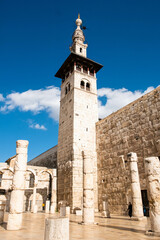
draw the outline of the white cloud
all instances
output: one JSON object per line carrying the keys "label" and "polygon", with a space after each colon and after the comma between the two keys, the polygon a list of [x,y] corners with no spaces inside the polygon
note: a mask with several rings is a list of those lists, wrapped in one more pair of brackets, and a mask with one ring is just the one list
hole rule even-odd
{"label": "white cloud", "polygon": [[[116,111],[126,105],[130,103],[138,98],[154,89],[153,87],[149,87],[144,91],[142,91],[138,90],[133,92],[128,90],[124,88],[119,89],[103,88],[102,88],[98,90],[98,105],[99,117],[102,118],[103,118],[111,114],[111,113]],[[106,100],[105,103],[103,103],[101,97],[105,97]]]}
{"label": "white cloud", "polygon": [[47,130],[47,128],[43,125],[37,124],[39,123],[33,123],[29,125],[30,128],[42,130]]}
{"label": "white cloud", "polygon": [[0,109],[1,112],[8,112],[13,110],[17,108],[21,111],[25,112],[30,111],[36,114],[41,113],[39,112],[45,111],[50,115],[48,116],[52,118],[57,121],[58,121],[60,100],[60,89],[56,87],[52,86],[51,86],[44,89],[34,90],[30,90],[20,93],[18,92],[14,92],[6,96],[4,103],[4,105]]}
{"label": "white cloud", "polygon": [[0,94],[0,102],[3,102],[5,100],[2,94]]}
{"label": "white cloud", "polygon": [[[0,94],[0,101],[3,101],[3,106],[0,107],[0,112],[9,112],[17,108],[21,111],[25,112],[30,111],[35,114],[39,114],[40,112],[45,111],[50,115],[48,116],[58,122],[59,115],[60,97],[60,89],[57,87],[51,86],[44,89],[34,90],[29,90],[21,93],[17,92],[14,92],[8,95],[4,98],[2,94]],[[149,87],[144,91],[137,90],[133,92],[128,90],[124,88],[118,89],[104,88],[98,89],[98,96],[99,118],[103,118],[110,114],[114,112],[138,98],[154,89],[153,87]],[[33,128],[41,129],[45,130],[43,125],[35,124],[36,123],[30,123],[30,128],[32,124],[33,124]]]}

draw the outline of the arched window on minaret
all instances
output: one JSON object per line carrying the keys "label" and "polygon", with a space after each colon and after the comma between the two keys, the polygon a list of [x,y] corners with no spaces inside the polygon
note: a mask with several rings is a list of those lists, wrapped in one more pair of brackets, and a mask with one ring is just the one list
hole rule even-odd
{"label": "arched window on minaret", "polygon": [[66,95],[68,91],[67,86],[65,88],[65,95]]}
{"label": "arched window on minaret", "polygon": [[70,82],[68,85],[68,93],[70,90]]}
{"label": "arched window on minaret", "polygon": [[83,81],[81,81],[80,85],[81,89],[84,89],[85,87],[85,82]]}
{"label": "arched window on minaret", "polygon": [[88,81],[86,84],[86,90],[89,91],[90,91],[90,83]]}

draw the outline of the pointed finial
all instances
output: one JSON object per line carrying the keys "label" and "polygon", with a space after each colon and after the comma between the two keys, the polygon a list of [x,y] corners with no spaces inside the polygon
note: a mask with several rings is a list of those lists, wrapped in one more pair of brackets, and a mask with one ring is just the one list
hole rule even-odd
{"label": "pointed finial", "polygon": [[78,17],[76,21],[77,29],[80,29],[80,27],[82,24],[82,20],[80,18],[80,14],[78,14]]}

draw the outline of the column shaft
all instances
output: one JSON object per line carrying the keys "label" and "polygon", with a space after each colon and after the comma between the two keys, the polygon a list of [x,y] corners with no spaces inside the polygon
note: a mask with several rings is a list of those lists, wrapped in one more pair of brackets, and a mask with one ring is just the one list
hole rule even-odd
{"label": "column shaft", "polygon": [[10,203],[10,210],[8,218],[7,229],[8,230],[18,230],[21,228],[22,220],[23,205],[24,197],[25,180],[25,176],[27,161],[27,153],[28,141],[22,140],[18,140],[16,143],[17,146],[16,151],[16,158],[14,170],[14,174],[13,179],[11,196]]}
{"label": "column shaft", "polygon": [[158,158],[159,157],[150,157],[144,159],[145,168],[145,172],[147,177],[147,189],[149,202],[150,212],[149,212],[151,223],[151,230],[156,233],[160,235],[160,162]]}
{"label": "column shaft", "polygon": [[139,178],[138,168],[137,161],[137,154],[132,152],[128,154],[128,156],[130,164],[131,183],[132,199],[132,213],[133,217],[138,218],[142,218],[143,216],[143,210],[142,203],[141,192]]}
{"label": "column shaft", "polygon": [[82,220],[84,224],[93,224],[94,222],[94,191],[93,174],[93,159],[88,156],[84,155],[83,158],[83,195],[83,211]]}
{"label": "column shaft", "polygon": [[51,204],[50,213],[55,213],[57,209],[57,178],[56,169],[53,169],[52,185],[51,200]]}

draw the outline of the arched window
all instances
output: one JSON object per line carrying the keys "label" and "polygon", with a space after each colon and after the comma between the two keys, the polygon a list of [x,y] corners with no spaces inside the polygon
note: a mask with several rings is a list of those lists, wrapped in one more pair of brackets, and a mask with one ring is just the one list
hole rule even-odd
{"label": "arched window", "polygon": [[68,85],[68,93],[70,90],[70,82]]}
{"label": "arched window", "polygon": [[82,48],[80,48],[80,53],[82,53]]}
{"label": "arched window", "polygon": [[86,90],[89,91],[90,91],[90,83],[87,82],[86,85]]}
{"label": "arched window", "polygon": [[85,82],[83,81],[81,81],[80,86],[83,90],[85,86]]}
{"label": "arched window", "polygon": [[2,177],[3,173],[1,171],[0,173],[0,188],[2,185]]}
{"label": "arched window", "polygon": [[65,88],[65,95],[66,95],[68,91],[67,86]]}
{"label": "arched window", "polygon": [[65,89],[65,95],[69,92],[71,88],[70,83],[67,83]]}

